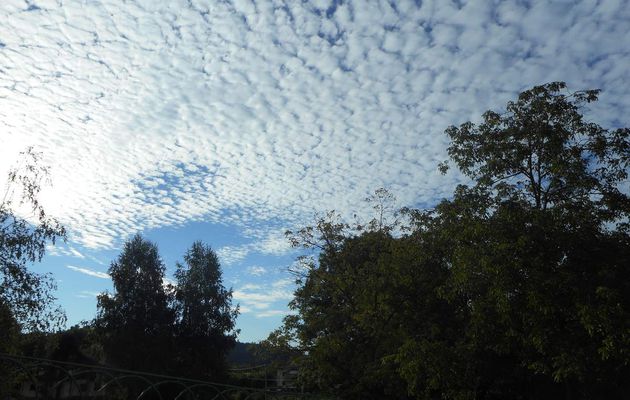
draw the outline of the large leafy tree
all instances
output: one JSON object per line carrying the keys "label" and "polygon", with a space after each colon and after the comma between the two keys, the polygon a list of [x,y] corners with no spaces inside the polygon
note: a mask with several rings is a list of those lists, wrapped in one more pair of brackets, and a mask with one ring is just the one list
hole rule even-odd
{"label": "large leafy tree", "polygon": [[535,87],[520,94],[517,100],[508,102],[505,112],[486,111],[479,125],[467,122],[458,127],[452,126],[445,130],[451,141],[448,153],[463,173],[476,180],[476,187],[494,191],[499,198],[526,201],[532,209],[543,210],[555,208],[572,209],[574,213],[583,213],[596,224],[621,218],[630,212],[630,199],[620,186],[628,177],[628,167],[630,163],[630,128],[606,129],[595,123],[587,121],[582,113],[585,105],[598,100],[599,90],[590,90],[567,93],[565,82],[555,82]]}
{"label": "large leafy tree", "polygon": [[379,190],[369,200],[375,205],[376,217],[365,224],[347,224],[331,213],[314,225],[289,234],[292,244],[317,251],[314,258],[302,260],[302,267],[295,270],[300,285],[290,306],[299,314],[287,317],[283,328],[271,334],[264,344],[281,346],[283,354],[299,352],[307,356],[299,358],[302,378],[306,384],[322,390],[332,390],[335,395],[351,399],[384,398],[407,398],[407,392],[404,384],[397,373],[393,355],[402,342],[401,325],[401,308],[398,303],[399,266],[401,246],[391,234],[396,227],[395,218],[386,218],[393,198],[387,191]]}
{"label": "large leafy tree", "polygon": [[232,291],[225,288],[222,281],[222,273],[217,255],[210,247],[200,242],[195,242],[184,256],[184,264],[178,264],[176,274],[175,308],[177,313],[176,333],[177,355],[182,374],[198,378],[215,380],[226,378],[226,354],[235,344],[236,338],[235,321],[239,310],[232,307]]}
{"label": "large leafy tree", "polygon": [[[30,331],[45,331],[61,327],[65,322],[65,316],[59,308],[54,307],[54,299],[55,281],[50,276],[37,274],[28,269],[28,265],[41,260],[45,252],[46,244],[65,237],[65,230],[57,221],[46,214],[38,198],[42,185],[47,182],[49,175],[49,168],[42,164],[40,154],[29,147],[21,156],[20,164],[9,172],[7,186],[0,200],[0,305],[2,325],[9,332],[12,325],[18,323],[21,330]],[[25,211],[28,215],[18,214],[18,209]]]}
{"label": "large leafy tree", "polygon": [[392,349],[391,342],[399,340],[391,324],[398,309],[392,309],[386,300],[392,293],[391,276],[384,267],[390,251],[391,241],[387,234],[380,232],[367,232],[354,237],[346,238],[337,250],[326,249],[319,257],[317,265],[310,271],[303,284],[296,292],[293,307],[299,310],[303,323],[300,327],[298,337],[308,350],[310,371],[323,387],[336,387],[337,392],[347,398],[378,398],[390,393],[388,386],[396,384],[383,366],[384,358]]}
{"label": "large leafy tree", "polygon": [[156,245],[137,234],[124,244],[123,250],[116,261],[111,264],[109,271],[114,287],[114,293],[102,293],[97,299],[97,316],[94,322],[108,362],[117,366],[132,369],[158,371],[162,373],[170,369],[174,317],[174,313],[170,305],[170,293],[164,282],[165,267],[159,255]]}
{"label": "large leafy tree", "polygon": [[401,364],[408,379],[420,381],[418,387],[435,387],[452,398],[554,398],[559,396],[591,398],[612,398],[624,392],[623,381],[629,372],[630,304],[629,238],[627,221],[630,203],[624,187],[630,160],[630,129],[608,130],[586,120],[582,114],[584,104],[597,100],[598,91],[566,93],[564,83],[550,83],[524,92],[501,113],[487,111],[478,126],[469,122],[445,131],[452,141],[449,153],[460,169],[475,181],[474,187],[460,186],[453,197],[418,219],[417,231],[447,238],[443,262],[452,274],[440,295],[453,304],[461,304],[465,322],[458,361],[474,379],[460,380],[460,387],[439,379],[449,372],[449,368],[435,368],[413,361],[428,354],[420,352],[420,341],[412,340],[414,350]]}
{"label": "large leafy tree", "polygon": [[457,188],[452,198],[427,211],[410,211],[409,231],[390,229],[379,216],[365,226],[353,228],[329,219],[290,235],[294,244],[317,249],[314,259],[299,271],[299,287],[292,305],[297,312],[267,342],[301,354],[303,375],[344,398],[399,397],[462,399],[523,398],[619,398],[626,394],[630,365],[630,245],[627,175],[630,159],[630,131],[626,128],[609,130],[585,119],[582,107],[597,100],[598,91],[566,92],[564,83],[550,83],[524,92],[502,112],[486,112],[480,124],[467,123],[446,129],[451,141],[449,156],[475,184]]}

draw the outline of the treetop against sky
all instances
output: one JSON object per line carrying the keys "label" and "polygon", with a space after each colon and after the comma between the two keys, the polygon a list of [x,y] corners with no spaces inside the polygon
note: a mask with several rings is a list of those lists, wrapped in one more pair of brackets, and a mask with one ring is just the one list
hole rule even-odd
{"label": "treetop against sky", "polygon": [[586,116],[607,128],[627,127],[629,69],[630,7],[627,1],[561,3],[508,1],[495,5],[488,2],[342,1],[283,2],[275,1],[105,1],[88,3],[8,0],[0,4],[0,172],[9,170],[22,150],[33,145],[51,168],[52,185],[44,188],[41,199],[45,209],[68,229],[68,243],[51,249],[35,270],[53,272],[59,284],[58,296],[72,323],[93,317],[96,303],[95,294],[112,287],[107,268],[120,252],[123,241],[139,231],[157,244],[171,280],[177,263],[195,240],[202,240],[216,249],[223,267],[225,285],[234,289],[234,301],[241,305],[241,340],[261,339],[281,321],[294,286],[286,270],[297,256],[282,233],[313,221],[314,214],[332,209],[365,219],[370,208],[362,200],[381,186],[395,194],[400,206],[430,207],[467,179],[453,169],[442,177],[436,167],[447,157],[445,128],[470,120],[478,122],[485,109],[500,110],[522,90],[549,81],[566,81],[570,90],[601,88],[600,100],[585,110]]}

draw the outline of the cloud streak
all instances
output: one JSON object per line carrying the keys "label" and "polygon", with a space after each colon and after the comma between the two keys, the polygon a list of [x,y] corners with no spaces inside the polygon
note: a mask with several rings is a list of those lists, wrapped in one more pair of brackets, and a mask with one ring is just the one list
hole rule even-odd
{"label": "cloud streak", "polygon": [[106,273],[86,268],[68,265],[67,264],[67,268],[80,273],[90,276],[103,279],[111,279],[110,275]]}
{"label": "cloud streak", "polygon": [[82,291],[75,295],[75,297],[87,299],[93,299],[100,295],[102,293],[91,291]]}

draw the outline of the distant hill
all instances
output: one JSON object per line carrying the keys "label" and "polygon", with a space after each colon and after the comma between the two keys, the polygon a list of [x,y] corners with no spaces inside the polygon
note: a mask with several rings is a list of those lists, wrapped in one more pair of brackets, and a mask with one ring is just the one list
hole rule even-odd
{"label": "distant hill", "polygon": [[259,345],[256,343],[243,343],[237,341],[235,347],[228,353],[227,358],[228,364],[232,367],[247,367],[256,365],[256,358],[254,354],[254,349]]}

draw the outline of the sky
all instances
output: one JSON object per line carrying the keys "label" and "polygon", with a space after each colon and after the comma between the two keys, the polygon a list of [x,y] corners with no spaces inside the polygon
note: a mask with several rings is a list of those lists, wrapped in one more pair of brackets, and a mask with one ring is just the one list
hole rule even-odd
{"label": "sky", "polygon": [[445,128],[479,118],[486,109],[500,110],[522,90],[551,81],[566,81],[570,90],[602,88],[600,101],[586,110],[587,117],[609,129],[627,126],[630,97],[630,4],[626,1],[427,1],[127,0],[1,0],[0,5],[0,187],[5,187],[6,173],[28,146],[34,146],[50,169],[51,184],[40,193],[43,207],[69,230],[67,243],[49,247],[46,257],[32,270],[52,273],[58,282],[57,295],[72,324],[95,316],[96,294],[112,288],[107,269],[131,234],[140,233],[157,244],[171,280],[176,264],[196,239],[211,245],[221,260],[225,285],[232,288],[241,313],[237,321],[241,341],[259,341],[282,322],[295,285],[287,269],[301,252],[288,244],[283,232],[313,223],[317,215],[333,209],[344,215],[370,219],[365,198],[382,186],[395,195],[399,206],[430,208],[465,180],[456,170],[440,176],[436,165],[447,158]]}

